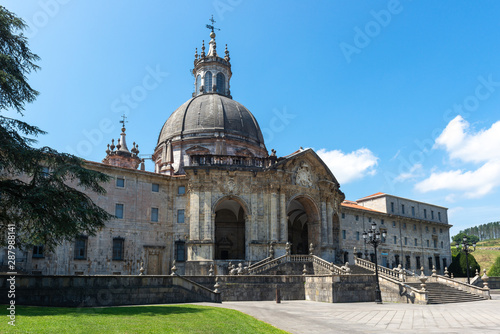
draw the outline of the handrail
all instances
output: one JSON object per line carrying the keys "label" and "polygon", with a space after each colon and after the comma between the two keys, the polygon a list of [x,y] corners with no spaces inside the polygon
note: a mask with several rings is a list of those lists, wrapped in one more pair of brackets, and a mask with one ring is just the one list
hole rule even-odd
{"label": "handrail", "polygon": [[[395,272],[394,270],[378,265],[378,269],[379,275],[380,275],[393,278],[399,281],[401,281],[401,279],[398,272]],[[375,265],[373,262],[359,258],[360,257],[355,257],[355,264],[367,269],[374,271],[375,271]]]}
{"label": "handrail", "polygon": [[284,255],[267,262],[252,268],[249,268],[248,271],[249,274],[253,274],[262,272],[280,264],[283,263],[283,259],[287,257],[287,255]]}
{"label": "handrail", "polygon": [[283,263],[290,262],[311,262],[320,266],[328,270],[331,274],[344,275],[349,274],[348,271],[315,255],[300,254],[292,255],[284,255],[266,262],[265,263],[263,259],[253,266],[248,268],[248,274],[257,274],[270,269],[274,267]]}
{"label": "handrail", "polygon": [[254,268],[263,264],[267,262],[272,260],[274,258],[269,256],[270,257],[267,257],[259,261],[248,266],[248,269]]}
{"label": "handrail", "polygon": [[[488,289],[482,288],[474,285],[463,282],[456,280],[450,278],[445,276],[440,275],[436,275],[436,277],[441,279],[445,281],[448,284],[450,280],[454,285],[456,284],[464,286],[469,289],[475,292],[477,291],[477,292],[481,291],[482,292],[490,290]],[[482,296],[483,296],[483,293],[475,293]]]}

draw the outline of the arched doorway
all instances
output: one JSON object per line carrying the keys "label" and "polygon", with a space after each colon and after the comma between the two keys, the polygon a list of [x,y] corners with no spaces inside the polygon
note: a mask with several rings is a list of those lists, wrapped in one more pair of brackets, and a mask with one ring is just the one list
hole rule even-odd
{"label": "arched doorway", "polygon": [[230,259],[235,260],[240,260],[245,259],[245,212],[241,204],[236,201],[231,199],[227,199],[218,204],[215,210],[215,259],[220,260],[226,260]]}
{"label": "arched doorway", "polygon": [[319,216],[316,207],[312,201],[312,200],[306,197],[295,197],[289,204],[287,209],[288,223],[288,239],[292,244],[292,254],[308,254],[309,250],[309,244],[312,243],[318,246],[319,242],[313,237],[318,234],[315,233]]}

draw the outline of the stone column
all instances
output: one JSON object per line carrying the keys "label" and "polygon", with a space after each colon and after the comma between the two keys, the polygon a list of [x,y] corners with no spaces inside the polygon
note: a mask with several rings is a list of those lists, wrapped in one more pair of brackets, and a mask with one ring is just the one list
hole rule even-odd
{"label": "stone column", "polygon": [[204,202],[204,240],[215,240],[215,236],[213,235],[214,231],[212,227],[214,223],[211,218],[212,218],[211,205],[211,192],[208,187],[207,189],[209,189],[205,191]]}
{"label": "stone column", "polygon": [[190,212],[189,217],[190,217],[189,221],[190,231],[190,240],[200,240],[199,217],[199,190],[192,187],[190,191]]}
{"label": "stone column", "polygon": [[278,205],[276,189],[272,188],[271,199],[270,203],[271,203],[270,213],[271,215],[271,240],[277,240],[279,239],[279,235],[278,214]]}
{"label": "stone column", "polygon": [[320,219],[321,223],[321,242],[323,246],[327,245],[328,241],[327,221],[326,219],[327,213],[326,204],[325,202],[321,202],[321,215]]}
{"label": "stone column", "polygon": [[327,243],[328,245],[332,245],[333,243],[333,224],[332,220],[333,214],[333,209],[331,203],[331,199],[332,198],[328,199],[326,204],[327,206],[326,211],[327,217],[326,215],[327,225]]}
{"label": "stone column", "polygon": [[287,241],[288,237],[287,213],[286,210],[286,198],[285,193],[283,189],[281,189],[280,192],[280,241],[285,242],[283,241]]}
{"label": "stone column", "polygon": [[258,197],[257,192],[256,194],[257,189],[252,189],[251,199],[250,208],[251,206],[252,216],[252,220],[253,221],[249,222],[251,227],[251,233],[250,240],[257,240],[259,239],[258,228],[258,221],[257,217],[258,207]]}

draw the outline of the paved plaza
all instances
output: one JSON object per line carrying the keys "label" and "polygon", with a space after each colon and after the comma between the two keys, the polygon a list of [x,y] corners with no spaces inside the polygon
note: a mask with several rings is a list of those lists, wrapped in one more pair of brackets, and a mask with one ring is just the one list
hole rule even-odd
{"label": "paved plaza", "polygon": [[291,333],[463,333],[463,331],[479,333],[500,333],[500,295],[492,295],[493,299],[488,301],[434,305],[422,305],[387,303],[381,305],[374,303],[325,303],[306,301],[284,301],[280,304],[268,301],[251,302],[223,302],[220,307],[238,310]]}

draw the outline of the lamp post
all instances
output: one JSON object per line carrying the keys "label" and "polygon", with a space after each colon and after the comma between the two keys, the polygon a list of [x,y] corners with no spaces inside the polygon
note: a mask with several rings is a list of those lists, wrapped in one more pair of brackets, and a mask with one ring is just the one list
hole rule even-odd
{"label": "lamp post", "polygon": [[378,245],[382,242],[382,238],[386,238],[386,233],[384,230],[381,234],[380,230],[376,230],[376,223],[372,221],[371,228],[368,232],[364,231],[363,233],[363,237],[365,244],[370,244],[374,247],[375,259],[376,286],[375,295],[375,300],[378,304],[382,304],[382,300],[380,288],[379,284],[378,271],[377,249]]}
{"label": "lamp post", "polygon": [[464,236],[462,241],[461,248],[458,247],[460,246],[458,242],[456,244],[456,249],[465,253],[466,257],[466,268],[468,284],[470,284],[469,266],[468,255],[469,254],[475,251],[476,247],[476,246],[475,242],[471,244],[470,244],[466,241],[468,241],[467,236]]}

